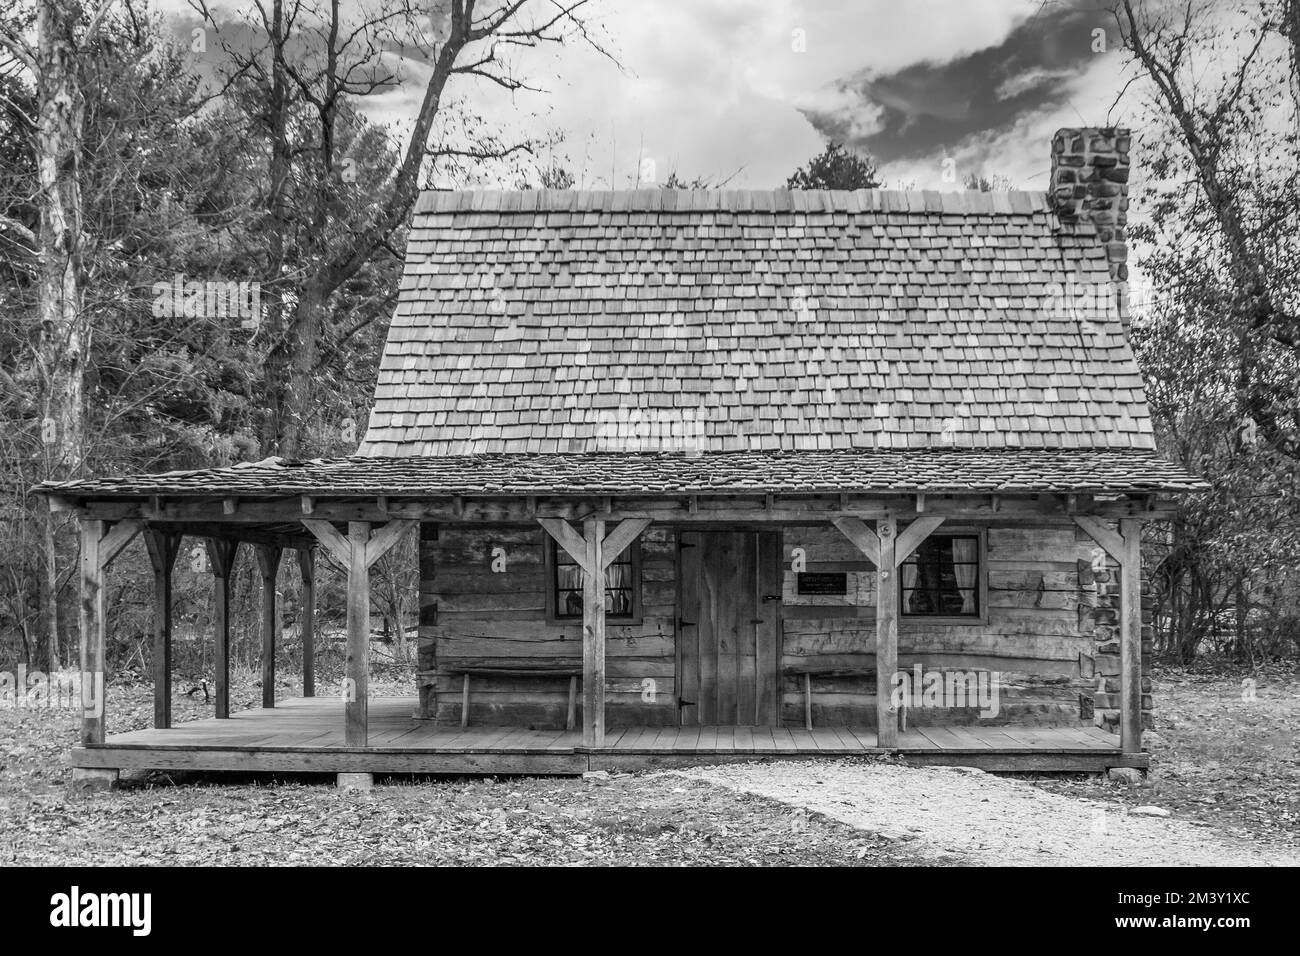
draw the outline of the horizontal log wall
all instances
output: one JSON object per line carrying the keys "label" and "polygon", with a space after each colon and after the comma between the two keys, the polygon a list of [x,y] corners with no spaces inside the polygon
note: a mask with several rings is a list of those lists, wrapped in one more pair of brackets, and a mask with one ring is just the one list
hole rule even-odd
{"label": "horizontal log wall", "polygon": [[[460,668],[482,666],[582,666],[581,623],[548,623],[546,619],[546,534],[538,528],[448,528],[426,523],[421,526],[421,619],[419,637],[422,708],[441,722],[460,720],[462,680],[455,672]],[[653,526],[642,535],[642,618],[634,625],[608,619],[606,631],[606,723],[609,728],[677,723],[675,680],[675,531]],[[470,724],[501,724],[562,729],[566,718],[568,677],[524,678],[493,676],[471,679]],[[581,694],[577,716],[581,722]]]}
{"label": "horizontal log wall", "polygon": [[[908,707],[908,726],[977,723],[1034,725],[1091,724],[1090,696],[1098,684],[1086,670],[1096,647],[1093,635],[1097,595],[1090,571],[1092,541],[1064,517],[1058,525],[987,528],[987,622],[933,623],[902,617],[899,626],[899,669],[912,674],[917,664],[927,672],[988,671],[998,673],[998,715],[981,717],[978,708]],[[875,725],[875,578],[871,564],[837,529],[811,526],[784,530],[783,661],[783,721],[802,724],[805,714],[805,672],[811,673],[813,723],[817,725]],[[808,572],[841,572],[847,574],[848,597],[798,595],[791,557],[801,547]]]}
{"label": "horizontal log wall", "polygon": [[[899,666],[902,671],[996,671],[999,676],[999,715],[982,719],[975,708],[908,708],[908,726],[972,723],[1035,725],[1087,725],[1113,717],[1116,626],[1105,573],[1093,574],[1095,543],[1064,517],[1048,525],[987,528],[988,622],[961,624],[900,620]],[[474,665],[581,665],[581,625],[547,623],[544,533],[540,528],[444,527],[421,524],[420,694],[427,714],[447,723],[460,721],[461,679],[452,672]],[[784,528],[782,722],[801,726],[804,720],[804,671],[811,671],[813,719],[820,726],[874,726],[875,568],[838,530],[828,526]],[[643,615],[639,625],[608,624],[607,722],[610,727],[675,724],[676,530],[653,525],[642,537]],[[567,704],[567,678],[489,678],[472,681],[471,723],[562,728]],[[793,548],[803,548],[809,572],[839,572],[847,575],[848,595],[799,595],[790,562]],[[494,548],[505,569],[492,571]]]}

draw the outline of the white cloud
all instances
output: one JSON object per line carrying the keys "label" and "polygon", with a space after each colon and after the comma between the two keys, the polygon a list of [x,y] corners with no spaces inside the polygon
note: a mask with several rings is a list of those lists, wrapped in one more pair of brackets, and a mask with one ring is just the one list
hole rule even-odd
{"label": "white cloud", "polygon": [[1029,70],[1009,77],[998,86],[995,92],[996,97],[1000,100],[1005,100],[1013,98],[1042,86],[1072,77],[1075,72],[1068,70],[1047,70],[1042,68]]}

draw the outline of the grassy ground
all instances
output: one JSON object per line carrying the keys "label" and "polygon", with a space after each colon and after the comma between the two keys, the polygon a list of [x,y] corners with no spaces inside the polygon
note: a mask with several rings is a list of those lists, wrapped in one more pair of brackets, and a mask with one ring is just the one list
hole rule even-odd
{"label": "grassy ground", "polygon": [[[76,739],[77,721],[72,711],[0,708],[0,865],[61,863],[213,865],[218,864],[689,864],[885,866],[960,862],[958,858],[921,858],[911,846],[775,801],[668,774],[617,775],[608,779],[512,778],[391,778],[371,792],[339,791],[330,778],[212,775],[173,780],[164,774],[129,779],[122,791],[69,799],[63,756]],[[1093,776],[1043,777],[1033,783],[1055,793],[1127,807],[1155,804],[1183,819],[1200,821],[1235,837],[1300,842],[1300,676],[1292,669],[1257,673],[1254,699],[1243,699],[1240,677],[1170,670],[1157,674],[1153,770],[1141,786],[1132,788]],[[151,688],[143,683],[110,688],[110,733],[148,726],[152,718]],[[201,693],[176,697],[176,721],[212,715]],[[232,708],[257,706],[261,692],[248,675],[233,682]],[[375,693],[401,693],[406,684],[376,682]]]}
{"label": "grassy ground", "polygon": [[1152,754],[1152,770],[1138,787],[1119,785],[1095,776],[1044,777],[1034,781],[1040,786],[1059,793],[1126,806],[1153,805],[1169,810],[1175,817],[1203,822],[1233,836],[1279,840],[1300,846],[1300,673],[1293,666],[1268,668],[1253,674],[1254,695],[1241,685],[1247,674],[1163,668],[1154,675],[1155,733],[1147,732],[1143,741]]}

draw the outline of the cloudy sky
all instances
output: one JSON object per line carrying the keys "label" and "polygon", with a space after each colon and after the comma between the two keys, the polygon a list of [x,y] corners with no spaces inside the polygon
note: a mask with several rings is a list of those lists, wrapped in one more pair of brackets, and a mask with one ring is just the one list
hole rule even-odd
{"label": "cloudy sky", "polygon": [[[628,187],[640,172],[661,180],[674,170],[686,178],[728,179],[734,187],[762,188],[782,185],[792,171],[834,138],[876,157],[887,187],[907,183],[919,188],[957,188],[968,173],[1005,176],[1015,188],[1044,189],[1050,136],[1056,127],[1136,120],[1136,101],[1114,102],[1123,84],[1123,54],[1115,51],[1113,20],[1101,0],[626,0],[593,0],[588,10],[619,65],[582,44],[528,51],[518,61],[519,72],[548,92],[511,95],[490,84],[459,77],[453,90],[493,124],[513,135],[562,136],[552,156],[589,188]],[[368,111],[383,120],[409,124],[421,97],[425,64],[407,61],[403,86],[371,101]],[[160,0],[180,29],[185,0]]]}

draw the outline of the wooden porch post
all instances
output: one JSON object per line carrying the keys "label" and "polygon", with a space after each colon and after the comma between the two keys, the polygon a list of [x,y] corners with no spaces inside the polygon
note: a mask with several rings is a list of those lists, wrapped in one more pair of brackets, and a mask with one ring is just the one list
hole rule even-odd
{"label": "wooden porch post", "polygon": [[106,641],[104,611],[103,570],[100,554],[100,542],[104,535],[104,521],[88,520],[81,523],[81,540],[80,563],[81,568],[80,621],[80,666],[82,719],[81,744],[86,745],[103,743],[105,736],[104,694],[105,645]]}
{"label": "wooden porch post", "polygon": [[370,601],[369,588],[369,570],[365,558],[366,543],[369,539],[370,527],[369,522],[348,522],[348,540],[350,547],[347,593],[347,627],[345,665],[346,690],[345,695],[345,743],[351,747],[366,747],[368,738],[368,686]]}
{"label": "wooden porch post", "polygon": [[605,570],[651,523],[649,519],[625,519],[605,535],[605,521],[600,518],[587,518],[584,522],[584,533],[580,536],[565,520],[557,518],[537,518],[539,523],[579,566],[583,573],[583,746],[603,748],[605,727]]}
{"label": "wooden porch post", "polygon": [[875,532],[859,518],[848,516],[833,518],[832,523],[878,568],[876,656],[877,744],[881,747],[896,747],[898,742],[898,709],[893,701],[893,679],[898,670],[897,641],[898,637],[899,591],[895,576],[898,568],[926,538],[944,522],[944,516],[924,515],[912,520],[902,532],[898,532],[896,519],[891,516],[878,520]]}
{"label": "wooden porch post", "polygon": [[229,718],[230,646],[229,599],[230,595],[230,578],[238,553],[239,541],[209,538],[205,542],[213,577],[213,618],[215,686],[215,717],[221,719]]}
{"label": "wooden porch post", "polygon": [[605,713],[605,604],[603,546],[605,522],[597,517],[584,520],[584,530],[587,564],[583,572],[583,684],[584,705],[583,720],[583,740],[585,747],[604,747]]}
{"label": "wooden porch post", "polygon": [[153,652],[154,688],[154,727],[160,729],[170,728],[172,712],[172,691],[171,680],[172,658],[172,573],[182,540],[182,535],[145,528],[144,537],[154,575],[154,648]]}
{"label": "wooden porch post", "polygon": [[1120,726],[1121,750],[1125,753],[1140,753],[1142,744],[1141,705],[1142,660],[1141,579],[1141,518],[1123,518],[1118,521],[1118,533],[1101,519],[1093,516],[1075,515],[1074,520],[1120,567]]}
{"label": "wooden porch post", "polygon": [[262,706],[267,709],[275,707],[275,657],[276,649],[275,632],[277,615],[276,600],[276,579],[281,556],[281,548],[272,545],[258,544],[255,549],[261,580],[261,627],[262,633],[261,650]]}
{"label": "wooden porch post", "polygon": [[314,697],[314,560],[315,552],[314,548],[301,548],[296,551],[300,571],[302,588],[301,593],[300,626],[303,654],[303,696],[309,698]]}
{"label": "wooden porch post", "polygon": [[110,525],[101,520],[82,520],[81,525],[79,643],[82,721],[81,744],[88,745],[103,743],[105,738],[105,710],[106,676],[105,672],[106,626],[104,584],[105,569],[141,529],[141,522],[127,519]]}
{"label": "wooden porch post", "polygon": [[893,699],[893,677],[898,671],[897,630],[899,607],[899,593],[894,581],[896,569],[896,520],[890,517],[877,521],[880,560],[878,566],[876,657],[877,729],[877,745],[881,747],[896,747],[898,742],[898,709]]}
{"label": "wooden porch post", "polygon": [[418,522],[411,520],[390,521],[372,535],[370,522],[356,521],[348,522],[348,534],[345,538],[328,520],[303,518],[302,522],[336,559],[348,568],[347,603],[347,629],[345,663],[345,744],[350,747],[367,747],[368,741],[369,618],[370,614],[369,567],[392,548]]}

